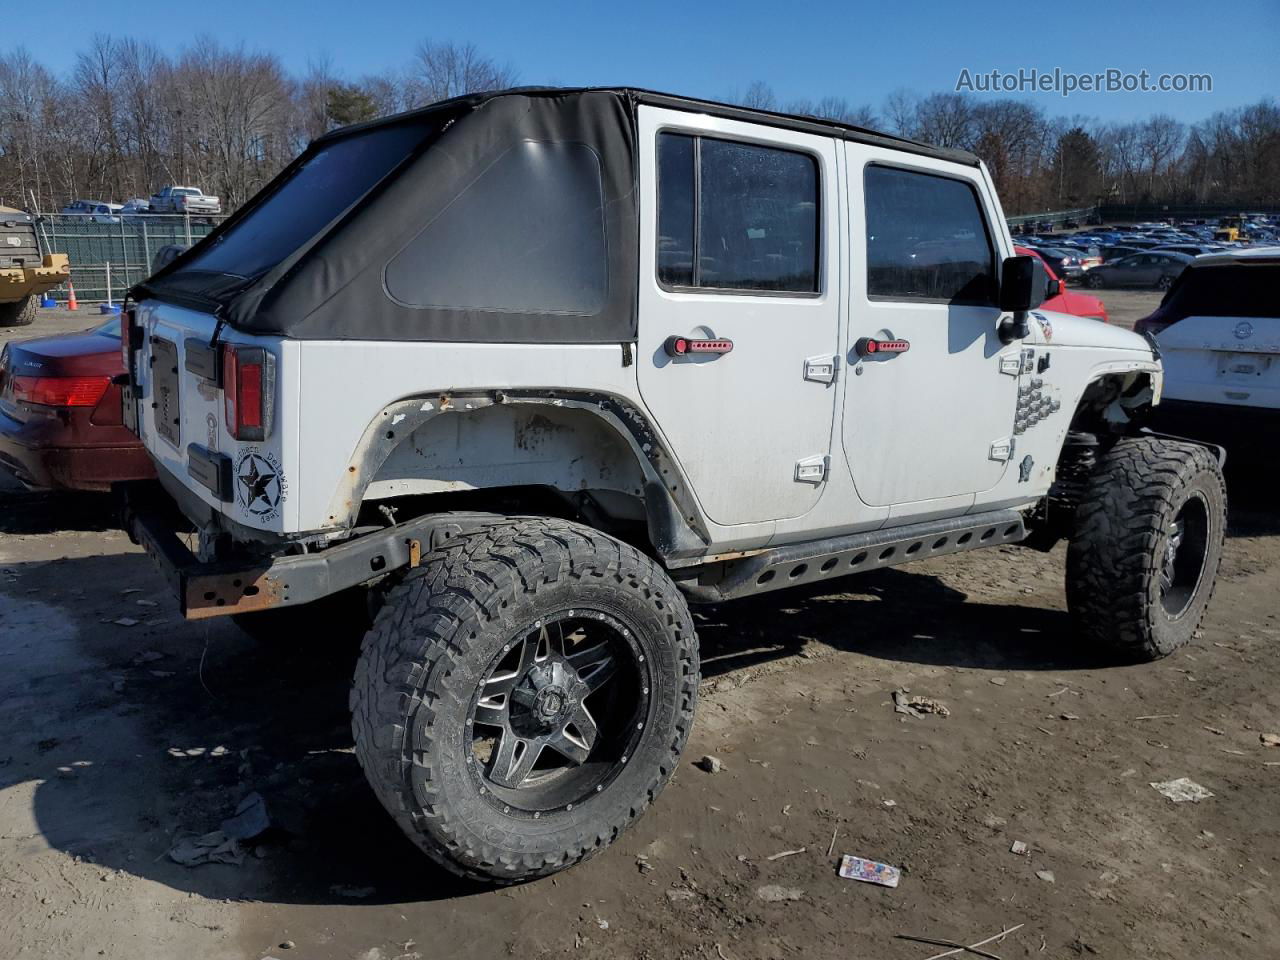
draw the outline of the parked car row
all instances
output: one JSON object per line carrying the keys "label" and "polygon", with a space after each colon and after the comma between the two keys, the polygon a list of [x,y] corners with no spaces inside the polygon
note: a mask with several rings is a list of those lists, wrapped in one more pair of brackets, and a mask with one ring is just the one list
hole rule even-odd
{"label": "parked car row", "polygon": [[205,194],[199,187],[170,185],[164,187],[149,198],[132,198],[122,204],[93,200],[77,199],[60,210],[61,215],[83,217],[90,222],[105,223],[135,222],[138,218],[158,214],[219,215],[222,211],[219,197]]}
{"label": "parked car row", "polygon": [[1259,214],[1247,214],[1237,217],[1224,217],[1213,224],[1206,220],[1171,223],[1145,223],[1108,227],[1052,236],[1022,235],[1024,245],[1040,254],[1063,279],[1096,288],[1145,287],[1165,290],[1169,288],[1192,258],[1244,249],[1245,241],[1280,242],[1280,218]]}

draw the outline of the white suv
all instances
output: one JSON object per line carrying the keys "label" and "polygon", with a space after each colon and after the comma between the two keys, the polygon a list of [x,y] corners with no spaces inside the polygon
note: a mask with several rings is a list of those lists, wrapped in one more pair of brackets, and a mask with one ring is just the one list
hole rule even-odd
{"label": "white suv", "polygon": [[1168,292],[1157,310],[1134,327],[1139,332],[1153,335],[1161,352],[1165,371],[1164,398],[1157,415],[1168,430],[1225,442],[1257,435],[1257,429],[1267,430],[1274,439],[1280,431],[1280,246],[1260,248],[1235,250],[1196,257]]}

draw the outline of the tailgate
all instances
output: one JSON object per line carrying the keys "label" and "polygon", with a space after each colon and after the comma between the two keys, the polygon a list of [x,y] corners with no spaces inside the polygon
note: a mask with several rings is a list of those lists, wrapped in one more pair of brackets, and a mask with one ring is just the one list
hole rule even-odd
{"label": "tailgate", "polygon": [[[291,507],[287,477],[291,473],[293,453],[284,456],[285,416],[292,416],[293,406],[281,404],[282,353],[294,354],[279,338],[250,337],[224,326],[217,330],[217,344],[213,344],[217,323],[213,315],[150,299],[138,305],[134,324],[141,328],[140,344],[133,366],[137,432],[154,461],[168,476],[213,509],[242,525],[271,532],[286,532]],[[227,425],[227,408],[222,359],[224,344],[262,347],[271,355],[277,379],[267,387],[273,417],[263,438],[251,442],[237,439]]]}
{"label": "tailgate", "polygon": [[1164,395],[1170,399],[1280,409],[1280,318],[1192,316],[1173,324],[1157,336],[1165,370]]}

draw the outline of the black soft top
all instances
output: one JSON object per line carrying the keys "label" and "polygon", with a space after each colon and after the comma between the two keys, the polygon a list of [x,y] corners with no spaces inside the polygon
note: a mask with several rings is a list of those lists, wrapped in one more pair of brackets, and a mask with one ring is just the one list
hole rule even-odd
{"label": "black soft top", "polygon": [[834,120],[760,109],[634,87],[547,87],[529,86],[466,95],[435,103],[421,109],[335,129],[312,142],[321,143],[370,128],[392,124],[405,118],[458,107],[472,108],[493,99],[507,96],[556,97],[589,94],[610,94],[624,99],[633,106],[642,104],[701,113],[728,119],[735,119],[880,146],[977,167],[980,161],[976,154],[960,149],[939,147],[922,142]]}
{"label": "black soft top", "polygon": [[969,165],[980,162],[969,152],[943,149],[833,121],[800,117],[630,88],[522,88],[455,98],[414,111],[336,130],[317,139],[257,195],[186,253],[130,291],[135,300],[152,298],[208,311],[243,332],[309,339],[345,339],[584,343],[634,340],[639,202],[636,195],[636,108],[642,103],[845,139]]}

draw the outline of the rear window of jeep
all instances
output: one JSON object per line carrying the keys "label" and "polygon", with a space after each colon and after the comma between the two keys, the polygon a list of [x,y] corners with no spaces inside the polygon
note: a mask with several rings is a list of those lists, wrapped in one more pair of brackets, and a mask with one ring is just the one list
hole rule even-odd
{"label": "rear window of jeep", "polygon": [[1178,316],[1280,318],[1280,306],[1276,292],[1280,284],[1280,263],[1269,264],[1192,267],[1184,272],[1179,282],[1170,291],[1162,307]]}

